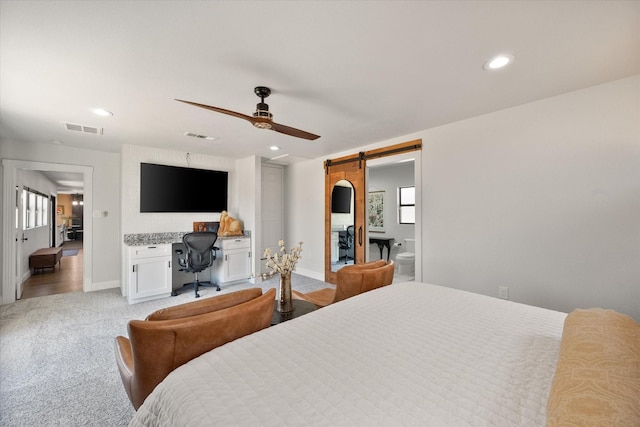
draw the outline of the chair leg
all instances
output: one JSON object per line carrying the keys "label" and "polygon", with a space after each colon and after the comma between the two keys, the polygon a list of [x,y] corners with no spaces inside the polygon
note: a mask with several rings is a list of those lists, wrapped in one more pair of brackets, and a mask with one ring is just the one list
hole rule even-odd
{"label": "chair leg", "polygon": [[199,282],[198,278],[198,274],[196,271],[195,275],[194,288],[195,294],[195,298],[199,298],[200,296],[198,292]]}

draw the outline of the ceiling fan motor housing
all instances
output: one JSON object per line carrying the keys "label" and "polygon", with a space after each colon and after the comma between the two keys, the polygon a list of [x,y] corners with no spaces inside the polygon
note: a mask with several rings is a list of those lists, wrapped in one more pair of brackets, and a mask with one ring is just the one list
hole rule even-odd
{"label": "ceiling fan motor housing", "polygon": [[253,117],[261,117],[272,118],[272,114],[269,112],[269,108],[268,104],[264,103],[260,102],[262,103],[258,103],[256,107],[256,111],[253,115],[255,116]]}
{"label": "ceiling fan motor housing", "polygon": [[256,110],[253,114],[254,118],[263,119],[263,120],[253,122],[254,126],[261,129],[272,129],[271,123],[273,115],[269,111],[269,107],[265,102],[261,102],[256,105]]}
{"label": "ceiling fan motor housing", "polygon": [[[256,105],[256,112],[252,115],[257,118],[263,118],[271,120],[273,116],[269,111],[269,106],[264,102],[264,98],[268,97],[271,93],[271,90],[267,87],[262,86],[254,87],[254,92],[257,96],[261,98],[261,102]],[[254,126],[262,128],[270,128],[267,123],[254,123]]]}

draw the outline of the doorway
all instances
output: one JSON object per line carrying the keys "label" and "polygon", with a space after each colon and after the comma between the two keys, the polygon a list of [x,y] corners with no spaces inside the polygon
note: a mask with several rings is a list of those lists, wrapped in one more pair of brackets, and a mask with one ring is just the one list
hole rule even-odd
{"label": "doorway", "polygon": [[415,280],[416,251],[415,247],[418,240],[416,230],[420,216],[416,214],[415,190],[417,181],[415,163],[419,153],[415,151],[373,160],[367,163],[368,223],[369,240],[367,261],[374,261],[380,259],[395,261],[394,282],[402,282]]}
{"label": "doorway", "polygon": [[[325,163],[325,258],[325,282],[336,284],[336,273],[332,269],[332,249],[335,245],[332,241],[333,234],[332,225],[332,199],[333,189],[339,181],[346,180],[353,186],[354,214],[354,264],[362,264],[369,258],[368,251],[370,240],[370,232],[374,231],[367,215],[369,195],[367,185],[367,162],[372,162],[377,159],[413,152],[421,150],[422,142],[420,139],[333,159],[328,159]],[[415,259],[420,261],[421,247],[420,204],[420,180],[421,172],[419,155],[414,155],[415,199],[415,215],[416,219],[415,230]],[[421,280],[421,262],[417,261],[415,265],[415,280]],[[386,240],[382,243],[387,249],[390,254],[391,239],[377,239],[379,241]]]}
{"label": "doorway", "polygon": [[84,211],[83,215],[84,231],[83,241],[84,253],[80,260],[82,267],[82,290],[86,290],[92,281],[92,232],[93,224],[91,215],[93,204],[93,196],[92,192],[93,186],[93,167],[64,164],[3,159],[3,218],[2,222],[3,232],[3,243],[2,276],[2,304],[8,304],[16,301],[21,296],[17,294],[28,267],[21,260],[25,259],[18,228],[16,227],[18,211],[15,207],[15,201],[13,197],[18,181],[18,171],[22,169],[26,170],[79,173],[83,176],[84,194]]}

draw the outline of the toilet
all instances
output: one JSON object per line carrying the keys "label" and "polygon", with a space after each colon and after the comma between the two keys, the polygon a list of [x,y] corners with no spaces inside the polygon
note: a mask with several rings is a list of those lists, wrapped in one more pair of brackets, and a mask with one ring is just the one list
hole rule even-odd
{"label": "toilet", "polygon": [[398,275],[415,276],[415,239],[404,239],[404,252],[397,253],[396,259],[398,270]]}

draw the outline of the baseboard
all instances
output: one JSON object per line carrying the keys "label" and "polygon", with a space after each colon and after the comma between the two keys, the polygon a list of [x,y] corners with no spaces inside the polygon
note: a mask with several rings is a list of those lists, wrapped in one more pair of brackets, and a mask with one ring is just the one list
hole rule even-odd
{"label": "baseboard", "polygon": [[315,271],[300,268],[296,268],[295,273],[303,275],[320,281],[324,281],[324,273],[319,273]]}
{"label": "baseboard", "polygon": [[102,290],[116,288],[120,288],[120,281],[118,280],[113,280],[115,281],[111,281],[96,283],[91,283],[87,285],[86,286],[83,290],[86,292],[89,292]]}

